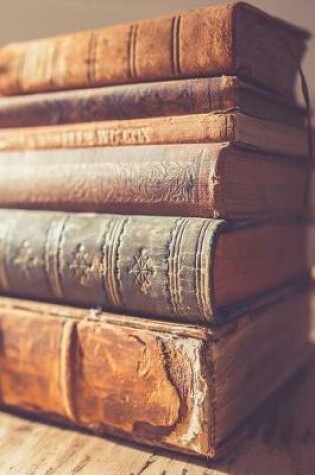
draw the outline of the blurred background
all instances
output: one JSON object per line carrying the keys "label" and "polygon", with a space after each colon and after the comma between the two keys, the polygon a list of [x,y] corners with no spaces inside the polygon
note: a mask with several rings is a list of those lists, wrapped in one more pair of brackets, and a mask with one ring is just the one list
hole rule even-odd
{"label": "blurred background", "polygon": [[[41,37],[123,23],[205,6],[219,3],[219,0],[0,0],[1,11],[0,44],[21,40],[33,39]],[[305,28],[315,33],[315,0],[253,0],[249,2],[259,7],[270,13],[281,17]],[[312,103],[315,103],[315,44],[313,39],[310,45],[310,50],[304,64],[304,68],[309,84]]]}

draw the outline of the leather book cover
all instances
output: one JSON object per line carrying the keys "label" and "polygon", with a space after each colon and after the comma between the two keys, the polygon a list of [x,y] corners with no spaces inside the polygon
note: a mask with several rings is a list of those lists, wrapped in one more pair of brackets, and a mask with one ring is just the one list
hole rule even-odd
{"label": "leather book cover", "polygon": [[7,152],[0,153],[0,207],[65,211],[97,212],[131,214],[189,216],[237,219],[255,217],[295,216],[303,214],[308,168],[305,160],[287,159],[271,154],[263,154],[220,143],[216,144],[197,144],[84,148]]}
{"label": "leather book cover", "polygon": [[185,322],[208,322],[221,321],[230,309],[245,301],[252,300],[294,279],[306,271],[305,240],[305,228],[297,221],[228,224],[221,220],[178,217],[113,215],[51,212],[47,211],[0,210],[0,292],[13,296],[102,308],[108,310]]}
{"label": "leather book cover", "polygon": [[275,18],[243,2],[237,2],[232,4],[213,6],[164,17],[74,34],[7,45],[0,50],[0,94],[6,95],[55,90],[81,88],[123,83],[163,80],[175,78],[226,75],[238,75],[288,96],[293,96],[295,82],[304,53],[309,34],[302,29]]}
{"label": "leather book cover", "polygon": [[309,157],[309,138],[307,129],[262,120],[239,113],[227,113],[225,114],[199,114],[112,121],[108,121],[50,126],[0,129],[0,151],[82,148],[134,145],[154,145],[228,142],[251,149],[256,149],[262,152],[271,152],[281,155],[297,157]]}
{"label": "leather book cover", "polygon": [[307,359],[310,321],[309,308],[309,289],[293,292],[273,305],[261,308],[223,327],[210,329],[172,324],[87,310],[5,298],[0,298],[1,361],[1,406],[37,415],[43,420],[66,423],[91,430],[98,434],[112,434],[125,439],[205,457],[217,457],[229,442],[229,437],[252,411],[282,384]]}
{"label": "leather book cover", "polygon": [[261,88],[256,87],[235,77],[222,76],[218,77],[174,80],[112,86],[65,91],[31,94],[0,99],[0,127],[25,127],[111,120],[123,120],[150,117],[183,115],[192,114],[217,113],[237,111],[262,119],[297,126],[304,126],[306,122],[306,116],[305,109],[292,101],[286,100]]}

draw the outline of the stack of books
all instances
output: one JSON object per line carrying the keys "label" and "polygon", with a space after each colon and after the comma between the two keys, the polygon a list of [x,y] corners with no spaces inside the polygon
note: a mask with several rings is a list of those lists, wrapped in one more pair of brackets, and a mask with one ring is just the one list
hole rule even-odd
{"label": "stack of books", "polygon": [[241,2],[100,30],[5,46],[0,52],[0,90],[2,97],[0,103],[0,247],[1,405],[42,415],[43,420],[57,420],[147,444],[214,458],[228,447],[232,432],[307,358],[309,325],[309,279],[305,253],[305,227],[302,220],[309,165],[308,133],[305,109],[297,104],[293,91],[309,34]]}

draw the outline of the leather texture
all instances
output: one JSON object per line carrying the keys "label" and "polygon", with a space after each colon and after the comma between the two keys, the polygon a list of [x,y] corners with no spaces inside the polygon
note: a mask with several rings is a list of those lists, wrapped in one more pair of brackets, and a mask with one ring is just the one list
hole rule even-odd
{"label": "leather texture", "polygon": [[6,98],[0,98],[0,127],[24,127],[50,125],[66,123],[92,122],[106,120],[121,120],[150,117],[182,115],[214,112],[219,113],[238,110],[244,113],[263,119],[299,126],[305,125],[306,115],[304,109],[293,102],[281,100],[280,95],[273,94],[240,80],[236,77],[221,76],[217,77],[190,79],[181,79],[170,81],[158,81],[150,83],[131,84],[66,91],[57,91],[46,93],[31,94]]}
{"label": "leather texture", "polygon": [[0,151],[28,150],[90,147],[99,147],[135,145],[152,145],[230,142],[251,149],[256,149],[262,152],[272,152],[280,155],[298,157],[309,157],[309,150],[308,133],[306,128],[294,127],[262,120],[239,113],[227,113],[225,114],[201,114],[137,119],[61,125],[41,127],[25,128],[0,129]]}
{"label": "leather texture", "polygon": [[292,96],[296,77],[305,48],[305,42],[309,35],[303,30],[287,24],[241,2],[228,5],[213,6],[176,15],[91,31],[5,46],[0,52],[0,94],[7,95],[42,91],[79,88],[124,83],[210,75],[232,74],[241,75],[284,94]]}
{"label": "leather texture", "polygon": [[185,144],[164,146],[139,146],[46,150],[11,152],[1,152],[0,157],[0,207],[5,208],[25,208],[45,210],[99,212],[129,214],[164,215],[230,218],[285,216],[293,217],[302,213],[308,172],[307,164],[300,160],[286,160],[273,155],[265,155],[224,144]]}
{"label": "leather texture", "polygon": [[289,297],[255,313],[250,313],[223,328],[203,329],[81,309],[0,298],[0,323],[2,342],[1,361],[1,406],[38,415],[44,420],[69,422],[74,426],[92,430],[96,433],[118,435],[125,439],[201,456],[214,457],[220,454],[227,438],[243,420],[304,362],[307,352],[309,319],[308,312],[308,291],[296,293],[291,291]]}
{"label": "leather texture", "polygon": [[18,210],[0,210],[0,292],[22,297],[96,307],[145,316],[153,316],[175,321],[212,322],[219,318],[219,310],[246,301],[275,288],[303,273],[306,268],[304,252],[304,228],[298,223],[263,223],[259,225],[234,226],[228,232],[224,231],[226,224],[223,220],[177,217],[76,214]]}

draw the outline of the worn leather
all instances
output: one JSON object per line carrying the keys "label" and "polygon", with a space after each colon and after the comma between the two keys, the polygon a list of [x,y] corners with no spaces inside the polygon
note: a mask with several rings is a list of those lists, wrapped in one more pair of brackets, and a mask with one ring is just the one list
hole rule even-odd
{"label": "worn leather", "polygon": [[257,312],[248,314],[223,328],[206,329],[165,323],[125,316],[26,301],[0,298],[1,354],[1,406],[39,415],[42,420],[68,421],[77,426],[92,430],[99,434],[112,434],[153,446],[161,446],[181,452],[210,457],[219,455],[227,438],[240,423],[287,378],[299,367],[306,357],[309,325],[307,290],[299,293],[291,290],[287,298]]}
{"label": "worn leather", "polygon": [[0,157],[0,207],[5,208],[23,208],[116,213],[233,218],[283,216],[293,216],[302,214],[308,170],[303,160],[293,159],[289,161],[274,155],[265,155],[224,144],[185,144],[166,146],[141,146],[45,150],[13,152],[1,152]]}
{"label": "worn leather", "polygon": [[228,232],[224,232],[225,222],[220,220],[178,217],[77,214],[18,210],[0,210],[0,292],[16,296],[90,306],[147,316],[153,316],[176,321],[211,322],[219,318],[219,310],[248,300],[265,292],[269,292],[306,271],[304,251],[305,236],[303,227],[298,223],[264,223],[239,229],[236,225]]}
{"label": "worn leather", "polygon": [[305,48],[305,44],[308,34],[302,30],[289,25],[241,2],[228,5],[213,6],[176,15],[91,31],[5,46],[0,52],[0,93],[5,95],[113,84],[209,75],[233,74],[245,77],[287,95],[293,95],[296,76]]}
{"label": "worn leather", "polygon": [[131,84],[93,88],[83,90],[59,91],[26,95],[0,99],[0,127],[24,127],[50,125],[66,123],[91,122],[106,120],[132,119],[137,118],[180,115],[239,110],[244,113],[267,120],[301,126],[305,124],[306,114],[302,107],[298,106],[292,101],[284,101],[277,95],[273,94],[240,80],[236,77],[221,76],[217,77],[190,79],[180,79],[172,81],[158,81],[150,83]]}
{"label": "worn leather", "polygon": [[226,113],[224,114],[200,114],[98,122],[38,127],[32,127],[5,129],[0,129],[0,150],[8,151],[30,149],[48,149],[89,147],[105,147],[119,145],[152,145],[175,144],[230,142],[241,146],[266,152],[273,152],[284,156],[303,157],[309,157],[308,133],[306,128],[294,127],[262,120],[239,113]]}

